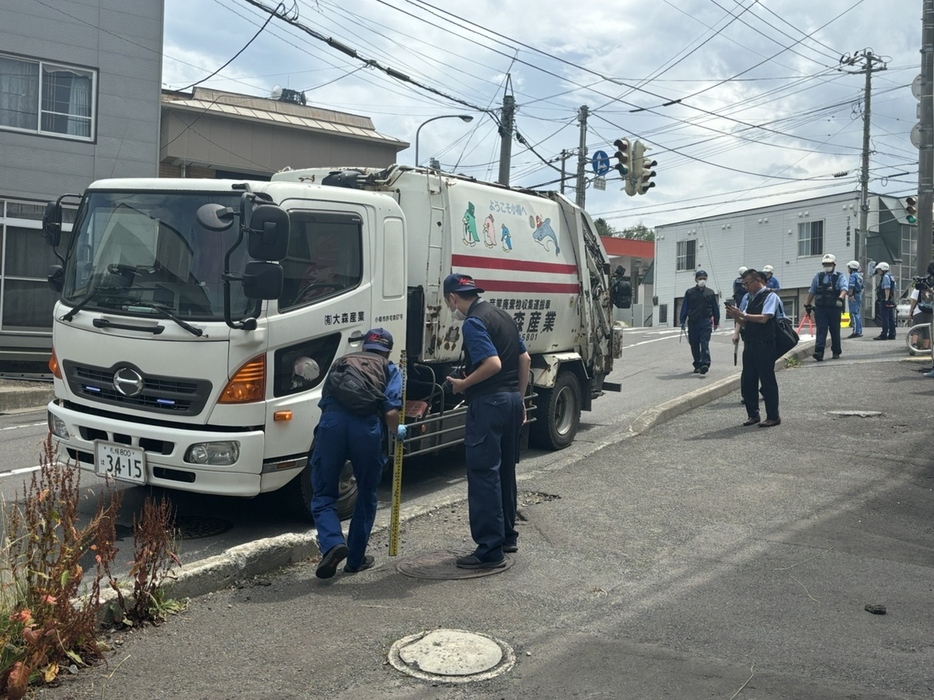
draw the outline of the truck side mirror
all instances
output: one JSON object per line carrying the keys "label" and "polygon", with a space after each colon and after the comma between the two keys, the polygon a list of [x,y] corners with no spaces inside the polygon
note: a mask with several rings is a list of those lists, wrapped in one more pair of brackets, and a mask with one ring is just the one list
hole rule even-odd
{"label": "truck side mirror", "polygon": [[43,232],[46,242],[53,248],[57,248],[61,240],[62,214],[62,207],[59,201],[46,203],[43,219]]}
{"label": "truck side mirror", "polygon": [[229,229],[233,222],[237,210],[215,203],[208,203],[199,207],[196,213],[196,218],[199,224],[204,228],[211,231],[223,231]]}
{"label": "truck side mirror", "polygon": [[270,204],[261,204],[254,209],[250,218],[250,224],[248,246],[249,256],[257,260],[278,261],[286,257],[288,253],[290,220],[287,212],[278,206]]}
{"label": "truck side mirror", "polygon": [[63,290],[64,274],[64,270],[62,265],[54,265],[49,268],[47,279],[50,288],[54,291],[59,293]]}
{"label": "truck side mirror", "polygon": [[250,261],[246,264],[242,280],[242,286],[245,297],[252,299],[263,299],[267,300],[279,298],[282,293],[284,278],[283,271],[279,263]]}

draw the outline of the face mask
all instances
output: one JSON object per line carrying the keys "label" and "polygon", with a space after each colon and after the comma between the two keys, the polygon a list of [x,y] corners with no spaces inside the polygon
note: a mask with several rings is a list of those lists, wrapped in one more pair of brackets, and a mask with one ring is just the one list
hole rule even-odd
{"label": "face mask", "polygon": [[466,319],[466,315],[459,309],[455,308],[452,314],[455,321],[461,322]]}
{"label": "face mask", "polygon": [[832,272],[834,268],[832,265],[823,265],[823,270],[828,273]]}
{"label": "face mask", "polygon": [[701,279],[697,281],[697,286],[702,289],[706,287],[706,280]]}

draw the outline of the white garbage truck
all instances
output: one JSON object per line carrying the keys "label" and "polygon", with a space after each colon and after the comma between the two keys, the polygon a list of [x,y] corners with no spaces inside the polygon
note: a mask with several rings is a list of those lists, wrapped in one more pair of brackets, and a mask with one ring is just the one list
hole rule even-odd
{"label": "white garbage truck", "polygon": [[[50,270],[49,283],[61,293],[54,310],[52,369],[56,397],[48,406],[49,427],[62,459],[116,480],[209,494],[248,497],[279,490],[296,512],[310,518],[311,478],[308,463],[324,378],[337,357],[360,348],[367,328],[386,327],[395,337],[394,361],[406,360],[405,452],[412,456],[440,451],[462,442],[466,406],[443,383],[463,360],[461,329],[444,304],[441,283],[452,270],[471,274],[485,291],[483,298],[513,315],[532,357],[529,434],[533,445],[554,450],[571,444],[583,410],[612,385],[606,382],[622,344],[612,322],[608,259],[589,215],[562,195],[512,189],[438,171],[396,165],[385,169],[352,168],[285,170],[267,182],[195,179],[111,179],[94,182],[82,195],[64,195],[47,206],[43,232],[61,262]],[[340,511],[351,513],[357,492],[349,464],[341,490]],[[71,197],[78,203],[71,231],[61,222]]]}

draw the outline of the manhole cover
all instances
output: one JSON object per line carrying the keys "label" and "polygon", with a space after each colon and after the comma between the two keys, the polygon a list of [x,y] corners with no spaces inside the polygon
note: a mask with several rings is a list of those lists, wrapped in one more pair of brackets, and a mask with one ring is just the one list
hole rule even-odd
{"label": "manhole cover", "polygon": [[463,683],[489,679],[505,672],[513,667],[516,659],[513,650],[505,643],[490,636],[457,629],[440,629],[407,636],[393,644],[389,653],[389,662],[398,670],[419,679],[452,683]]}
{"label": "manhole cover", "polygon": [[233,522],[217,517],[192,515],[177,515],[174,524],[178,539],[194,539],[215,536],[230,530],[233,526]]}
{"label": "manhole cover", "polygon": [[508,555],[505,556],[506,565],[502,568],[490,569],[461,569],[456,566],[455,561],[458,557],[470,554],[470,551],[441,550],[418,555],[400,562],[396,567],[398,572],[409,577],[424,579],[441,580],[447,580],[466,579],[487,576],[503,572],[509,569],[514,563],[514,558]]}
{"label": "manhole cover", "polygon": [[882,411],[866,410],[836,410],[826,412],[830,415],[845,417],[861,417],[865,418],[872,417],[879,417],[883,415]]}

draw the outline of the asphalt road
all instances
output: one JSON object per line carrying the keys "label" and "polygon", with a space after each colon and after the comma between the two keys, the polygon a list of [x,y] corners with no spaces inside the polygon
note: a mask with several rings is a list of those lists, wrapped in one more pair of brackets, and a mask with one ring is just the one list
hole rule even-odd
{"label": "asphalt road", "polygon": [[[480,579],[449,581],[413,579],[397,573],[395,565],[432,552],[468,547],[465,508],[460,498],[425,510],[404,522],[399,560],[388,558],[386,530],[377,531],[370,545],[379,565],[368,573],[316,580],[313,558],[195,599],[187,612],[159,628],[112,637],[117,647],[106,668],[94,668],[39,696],[53,700],[95,698],[228,698],[240,700],[318,698],[682,698],[858,700],[931,697],[934,692],[932,497],[934,465],[930,452],[934,381],[921,378],[899,344],[865,340],[847,343],[842,361],[813,363],[780,373],[783,424],[775,429],[741,428],[744,415],[734,393],[632,438],[622,429],[564,459],[527,467],[520,481],[523,519],[515,564],[503,573]],[[516,667],[494,679],[460,685],[429,683],[403,675],[385,663],[390,645],[404,636],[437,628],[464,629],[497,637],[517,652]],[[866,605],[886,605],[886,615],[869,614]]]}

